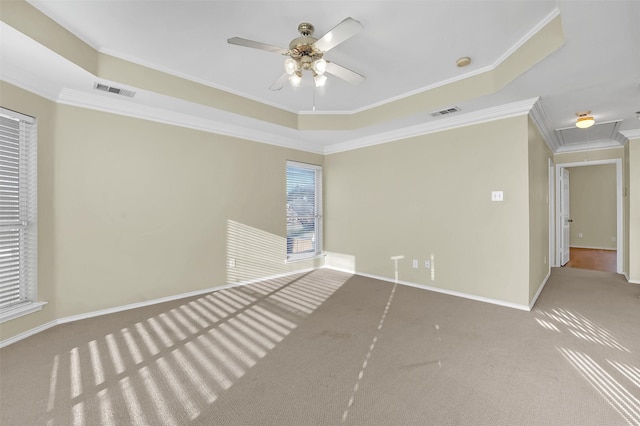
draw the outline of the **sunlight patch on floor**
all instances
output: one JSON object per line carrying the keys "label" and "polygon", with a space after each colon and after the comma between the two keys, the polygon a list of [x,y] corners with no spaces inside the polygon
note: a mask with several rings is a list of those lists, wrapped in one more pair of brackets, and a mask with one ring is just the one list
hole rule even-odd
{"label": "sunlight patch on floor", "polygon": [[636,425],[640,425],[640,400],[631,393],[602,367],[587,354],[575,351],[565,348],[556,348],[563,356],[603,397],[629,424]]}
{"label": "sunlight patch on floor", "polygon": [[631,352],[624,346],[606,329],[598,325],[581,314],[573,312],[560,308],[554,308],[549,311],[536,311],[541,315],[546,316],[546,321],[537,318],[538,323],[544,327],[559,332],[559,328],[563,328],[577,338],[625,352]]}
{"label": "sunlight patch on floor", "polygon": [[[105,426],[126,423],[140,425],[177,425],[194,420],[209,406],[290,334],[305,318],[319,307],[350,278],[349,274],[323,271],[307,273],[214,292],[108,333],[55,356],[50,373],[47,407],[47,424],[65,424],[82,425],[98,419]],[[61,396],[57,389],[65,387],[67,383],[68,395]]]}

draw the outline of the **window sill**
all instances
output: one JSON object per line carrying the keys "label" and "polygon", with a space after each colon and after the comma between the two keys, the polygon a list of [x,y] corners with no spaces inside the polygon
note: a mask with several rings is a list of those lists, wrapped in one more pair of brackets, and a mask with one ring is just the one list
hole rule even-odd
{"label": "window sill", "polygon": [[24,303],[17,306],[7,308],[3,310],[0,310],[0,323],[3,323],[31,313],[39,311],[48,302],[27,302],[29,303]]}
{"label": "window sill", "polygon": [[286,259],[285,263],[289,264],[290,263],[294,263],[306,261],[309,261],[317,259],[321,259],[325,257],[326,256],[323,252],[318,254],[313,254],[305,256],[293,256]]}

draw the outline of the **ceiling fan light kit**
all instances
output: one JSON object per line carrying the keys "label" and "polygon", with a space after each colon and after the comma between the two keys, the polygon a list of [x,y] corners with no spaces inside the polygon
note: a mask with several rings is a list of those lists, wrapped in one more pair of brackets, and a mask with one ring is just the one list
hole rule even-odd
{"label": "ceiling fan light kit", "polygon": [[587,112],[577,113],[575,114],[579,117],[578,118],[576,122],[576,127],[583,129],[585,129],[591,127],[595,122],[595,121],[594,117],[590,115],[591,111],[585,111]]}
{"label": "ceiling fan light kit", "polygon": [[326,61],[323,57],[326,52],[360,32],[363,28],[359,21],[350,18],[346,18],[323,36],[318,39],[312,36],[314,29],[312,24],[305,22],[298,25],[300,36],[292,40],[289,44],[289,50],[263,43],[237,37],[229,38],[227,43],[278,53],[288,57],[284,61],[284,74],[270,86],[270,90],[280,90],[287,79],[293,87],[300,87],[302,83],[303,73],[307,71],[312,72],[315,87],[323,87],[328,79],[325,73],[331,74],[352,84],[359,84],[366,78],[362,75],[332,62]]}

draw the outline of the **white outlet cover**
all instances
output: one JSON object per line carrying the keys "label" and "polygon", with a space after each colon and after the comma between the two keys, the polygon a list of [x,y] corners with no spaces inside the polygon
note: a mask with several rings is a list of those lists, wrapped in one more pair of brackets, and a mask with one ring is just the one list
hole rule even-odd
{"label": "white outlet cover", "polygon": [[491,200],[494,201],[503,201],[504,197],[504,195],[503,191],[492,191],[491,196]]}

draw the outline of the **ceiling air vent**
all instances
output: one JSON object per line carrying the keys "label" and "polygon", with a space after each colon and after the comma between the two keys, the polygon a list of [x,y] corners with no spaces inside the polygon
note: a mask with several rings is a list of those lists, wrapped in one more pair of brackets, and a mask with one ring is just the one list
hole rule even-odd
{"label": "ceiling air vent", "polygon": [[118,88],[99,83],[95,83],[94,85],[94,89],[95,89],[107,92],[121,95],[129,97],[133,97],[136,93],[134,91]]}
{"label": "ceiling air vent", "polygon": [[446,115],[460,111],[460,108],[454,106],[437,111],[431,113],[431,116],[437,117],[441,116]]}

